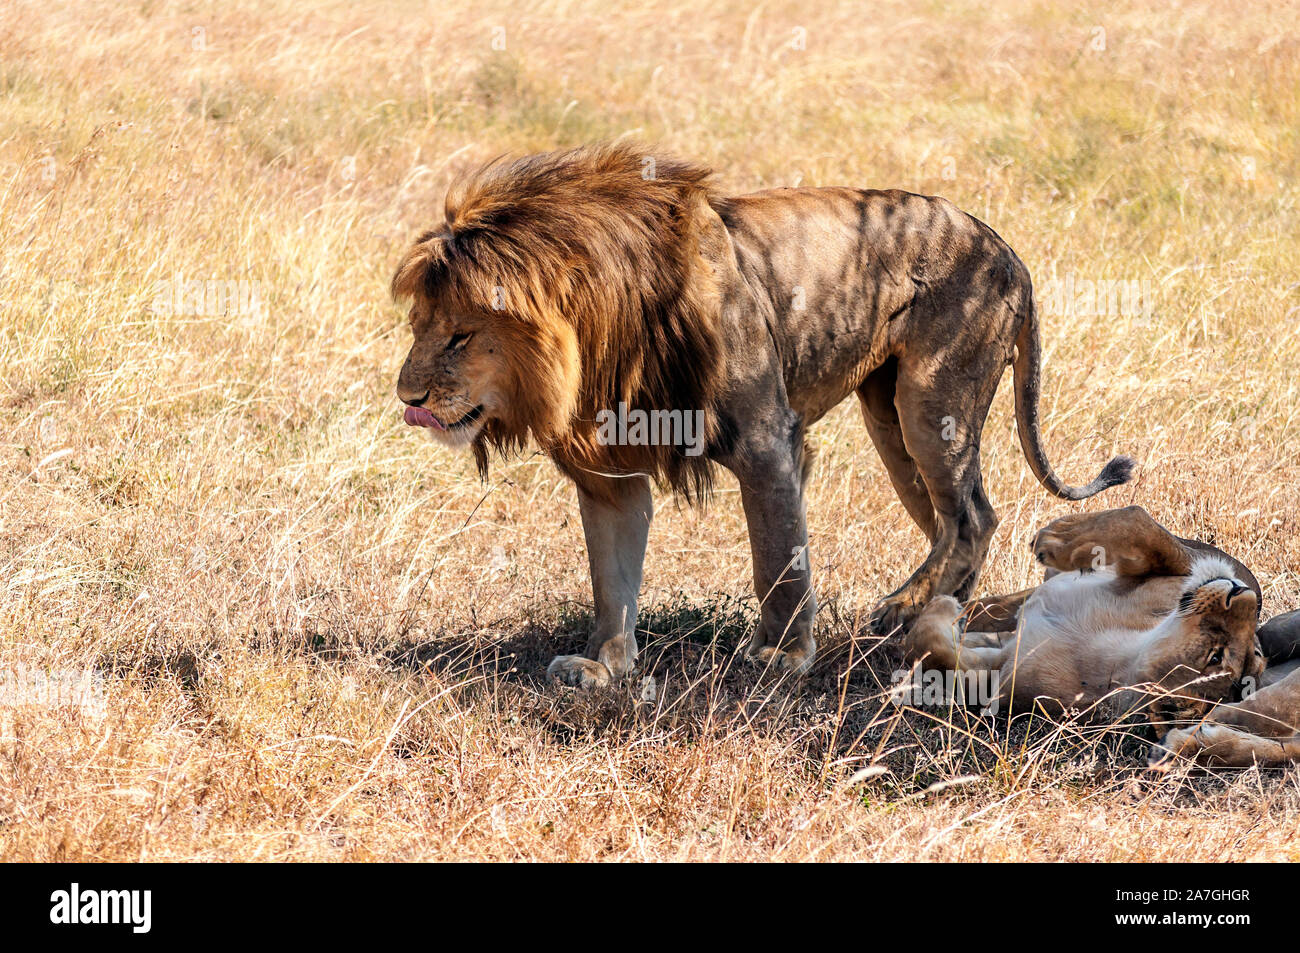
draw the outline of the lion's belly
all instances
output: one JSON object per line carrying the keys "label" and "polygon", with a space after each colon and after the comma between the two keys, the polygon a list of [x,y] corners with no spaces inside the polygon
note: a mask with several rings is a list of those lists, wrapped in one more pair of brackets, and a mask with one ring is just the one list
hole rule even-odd
{"label": "lion's belly", "polygon": [[1183,577],[1152,577],[1135,586],[1127,580],[1121,579],[1108,567],[1092,572],[1077,571],[1061,573],[1044,582],[1024,604],[1020,617],[1027,628],[1063,628],[1090,633],[1111,629],[1147,630],[1175,608]]}
{"label": "lion's belly", "polygon": [[814,423],[853,393],[871,371],[884,362],[885,358],[877,348],[844,348],[837,351],[809,350],[796,368],[787,368],[786,385],[790,406],[808,424]]}

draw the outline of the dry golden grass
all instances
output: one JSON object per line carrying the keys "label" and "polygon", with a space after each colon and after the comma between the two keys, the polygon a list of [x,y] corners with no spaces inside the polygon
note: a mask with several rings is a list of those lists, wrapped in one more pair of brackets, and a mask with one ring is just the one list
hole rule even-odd
{"label": "dry golden grass", "polygon": [[[862,615],[921,559],[922,547],[848,403],[820,425],[810,513],[823,657],[802,687],[766,685],[732,654],[754,612],[741,507],[728,481],[704,513],[662,504],[651,536],[642,621],[657,697],[579,696],[544,684],[545,661],[583,642],[590,597],[574,493],[539,456],[496,466],[490,484],[401,424],[391,387],[409,336],[385,283],[409,236],[436,220],[450,176],[488,157],[632,133],[712,164],[736,192],[777,184],[847,183],[942,193],[998,229],[1042,283],[1053,277],[1150,280],[1157,305],[1151,317],[1046,314],[1045,437],[1064,477],[1086,480],[1113,450],[1143,462],[1138,480],[1087,505],[1143,504],[1171,528],[1214,540],[1255,568],[1270,615],[1299,604],[1300,242],[1300,45],[1294,4],[1069,5],[780,2],[703,12],[695,4],[574,2],[302,5],[283,2],[73,4],[15,0],[0,7],[0,642],[5,670],[103,673],[105,712],[32,705],[0,708],[0,854],[7,859],[1228,859],[1300,856],[1298,773],[1147,777],[1141,739],[1080,729],[979,723],[949,712],[905,713],[884,700],[895,651],[863,632]],[[1036,579],[1027,544],[1033,530],[1065,509],[1036,486],[1015,443],[1006,382],[986,428],[985,478],[1002,517],[982,587],[1007,592]],[[260,314],[165,314],[152,309],[157,281],[256,281]]]}

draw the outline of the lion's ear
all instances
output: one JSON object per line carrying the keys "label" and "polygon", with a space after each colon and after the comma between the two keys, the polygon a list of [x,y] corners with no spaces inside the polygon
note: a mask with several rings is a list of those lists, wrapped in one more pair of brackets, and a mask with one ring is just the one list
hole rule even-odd
{"label": "lion's ear", "polygon": [[391,281],[391,295],[398,300],[412,298],[421,293],[428,293],[439,281],[449,262],[446,237],[428,232],[417,239],[399,265]]}
{"label": "lion's ear", "polygon": [[708,200],[708,195],[700,189],[693,198],[692,212],[697,251],[708,265],[718,286],[742,284],[736,264],[736,254],[730,234],[718,212]]}

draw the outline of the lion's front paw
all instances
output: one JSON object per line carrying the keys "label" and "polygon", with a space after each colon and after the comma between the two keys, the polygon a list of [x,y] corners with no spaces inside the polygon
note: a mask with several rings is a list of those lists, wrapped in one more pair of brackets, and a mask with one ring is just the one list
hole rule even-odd
{"label": "lion's front paw", "polygon": [[555,657],[547,668],[547,676],[564,684],[584,689],[604,688],[610,684],[611,674],[604,664],[581,655],[568,655]]}
{"label": "lion's front paw", "polygon": [[870,624],[877,635],[886,636],[899,632],[905,632],[923,608],[907,593],[902,593],[883,599],[874,609],[870,618]]}
{"label": "lion's front paw", "polygon": [[750,654],[750,658],[765,670],[777,673],[790,673],[796,675],[803,675],[810,669],[814,656],[813,652],[800,647],[794,647],[783,649],[772,646],[765,646]]}

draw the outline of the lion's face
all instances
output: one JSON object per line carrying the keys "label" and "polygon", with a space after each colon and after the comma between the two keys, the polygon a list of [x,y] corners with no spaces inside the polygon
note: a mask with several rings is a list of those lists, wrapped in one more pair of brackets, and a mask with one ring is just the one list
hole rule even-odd
{"label": "lion's face", "polygon": [[439,312],[426,301],[417,300],[411,310],[410,322],[414,339],[398,377],[397,396],[408,405],[404,418],[409,425],[425,427],[434,438],[447,445],[459,448],[471,444],[488,422],[502,414],[504,368],[501,359],[501,343],[494,323],[472,313]]}
{"label": "lion's face", "polygon": [[1147,677],[1158,687],[1152,708],[1153,720],[1162,720],[1167,717],[1192,718],[1202,715],[1215,703],[1230,698],[1234,687],[1247,678],[1257,678],[1263,669],[1256,641],[1257,598],[1254,592],[1237,580],[1217,577],[1184,594],[1178,610],[1171,621],[1174,631],[1153,650],[1147,660]]}
{"label": "lion's face", "polygon": [[529,430],[541,441],[567,427],[575,390],[576,344],[554,327],[535,326],[503,312],[482,311],[439,304],[422,295],[415,297],[410,315],[413,342],[398,377],[397,395],[407,406],[403,417],[407,424],[425,428],[435,440],[454,448],[470,447],[484,430],[498,439],[519,439]]}

